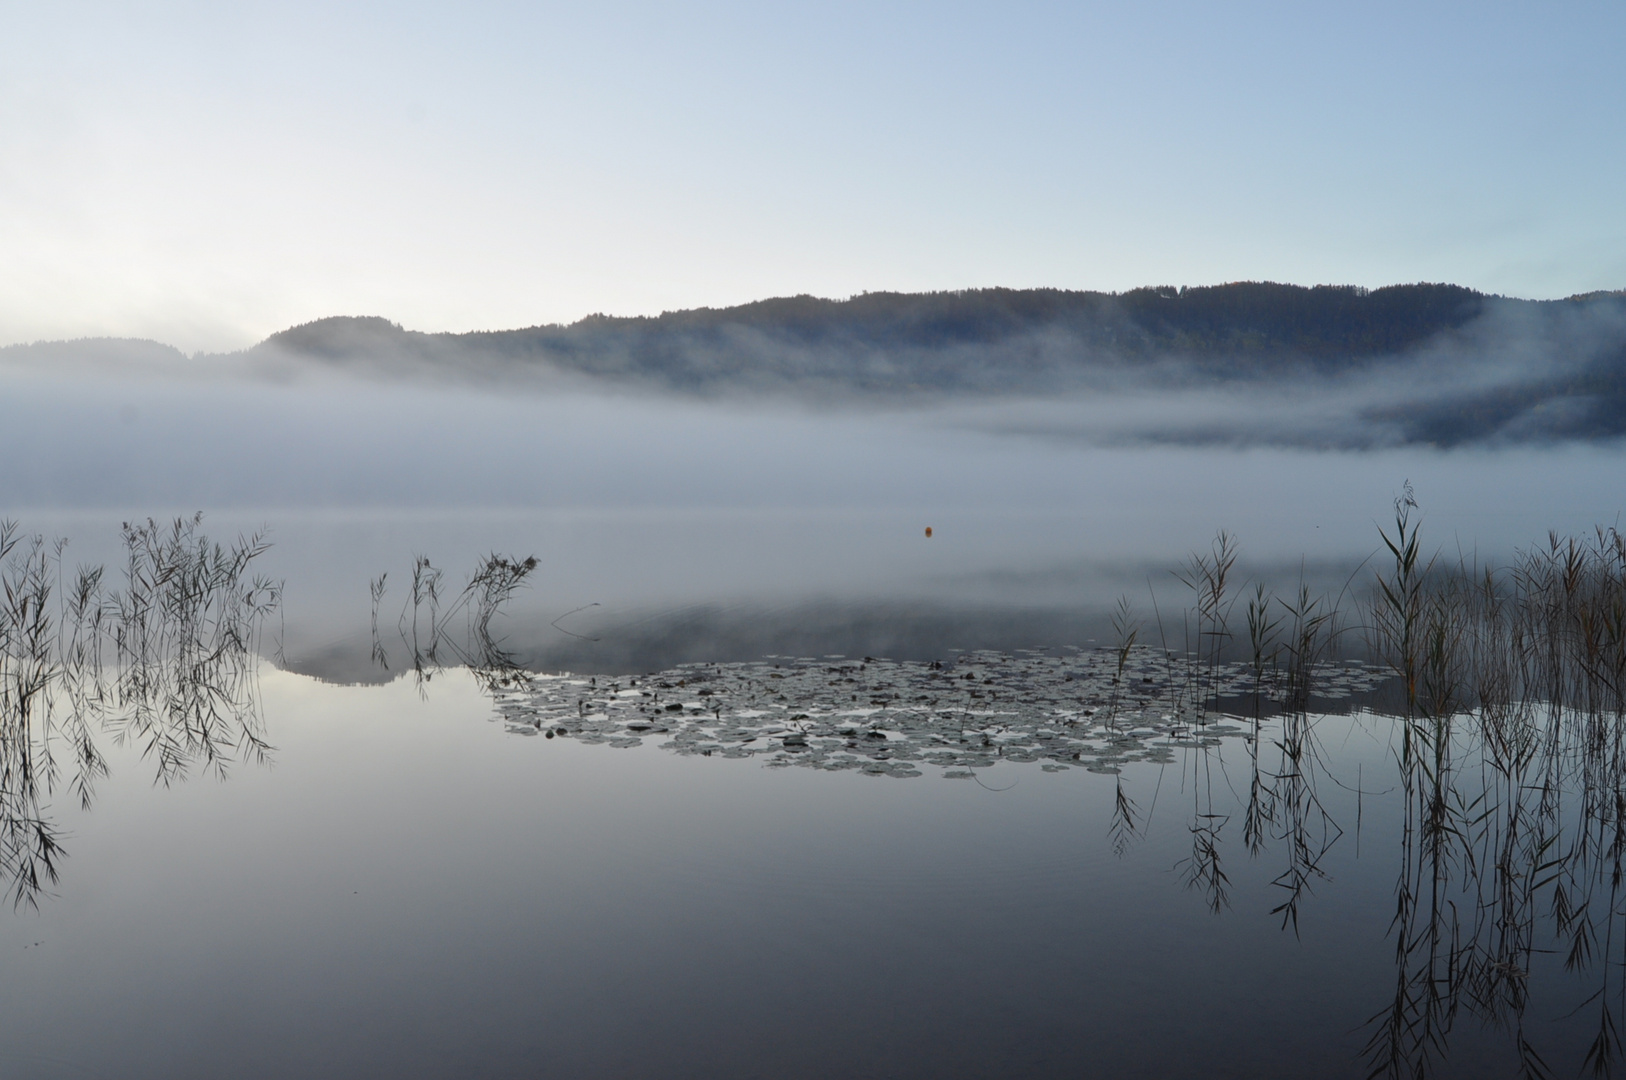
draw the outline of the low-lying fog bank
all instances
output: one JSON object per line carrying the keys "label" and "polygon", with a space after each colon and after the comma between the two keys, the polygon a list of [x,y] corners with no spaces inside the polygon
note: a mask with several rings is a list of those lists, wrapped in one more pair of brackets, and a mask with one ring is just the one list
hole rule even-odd
{"label": "low-lying fog bank", "polygon": [[1626,433],[1626,294],[1604,293],[1541,302],[1486,295],[1455,286],[1418,284],[1377,289],[1240,283],[1195,289],[1152,288],[1120,294],[992,289],[924,294],[867,294],[842,301],[797,297],[644,318],[590,317],[571,325],[464,334],[412,332],[382,318],[328,318],[283,331],[240,353],[190,357],[159,343],[107,339],[0,347],[0,371],[116,379],[138,374],[171,380],[244,381],[265,385],[350,380],[359,394],[404,386],[479,387],[503,396],[614,392],[730,402],[747,409],[791,403],[841,410],[934,410],[965,405],[971,422],[1105,446],[1140,444],[1269,445],[1316,449],[1522,444],[1618,438]]}
{"label": "low-lying fog bank", "polygon": [[118,564],[118,522],[205,510],[205,531],[223,537],[269,525],[274,546],[263,566],[287,581],[284,631],[289,659],[346,679],[361,677],[345,656],[365,651],[370,581],[387,573],[387,607],[398,605],[415,555],[429,556],[457,587],[480,556],[493,551],[541,559],[530,589],[512,605],[509,631],[519,652],[539,664],[594,670],[645,668],[705,654],[876,652],[927,657],[941,649],[1043,644],[1099,637],[1106,611],[1126,593],[1151,617],[1151,587],[1180,604],[1170,572],[1223,528],[1238,536],[1245,570],[1286,589],[1303,569],[1317,587],[1333,589],[1374,549],[1400,487],[1410,479],[1423,507],[1426,543],[1496,561],[1556,530],[1581,534],[1619,519],[1622,454],[1614,444],[1312,452],[1274,447],[1098,446],[1010,424],[1010,401],[929,409],[845,411],[608,394],[522,395],[416,384],[362,391],[346,381],[283,385],[106,378],[93,382],[41,375],[9,377],[0,413],[0,452],[15,466],[0,476],[0,504],[28,530],[71,537],[68,559]]}

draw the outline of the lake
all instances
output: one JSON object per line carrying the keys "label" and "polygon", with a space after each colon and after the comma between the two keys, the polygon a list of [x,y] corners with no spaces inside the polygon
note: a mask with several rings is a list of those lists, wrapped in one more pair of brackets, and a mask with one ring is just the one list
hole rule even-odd
{"label": "lake", "polygon": [[[106,565],[104,670],[50,650],[54,732],[80,713],[107,769],[86,801],[63,779],[32,802],[16,795],[19,762],[37,763],[46,720],[8,713],[8,871],[46,828],[62,849],[57,880],[15,889],[0,941],[10,959],[0,1043],[22,1076],[1301,1076],[1570,1074],[1619,1057],[1626,996],[1619,885],[1620,714],[1603,667],[1572,667],[1544,698],[1528,664],[1500,698],[1488,688],[1507,642],[1482,635],[1453,654],[1480,696],[1408,700],[1361,628],[1397,494],[1414,485],[1425,555],[1506,568],[1556,530],[1588,538],[1622,509],[1618,445],[1342,452],[1208,445],[1107,445],[1011,424],[1011,410],[808,409],[601,395],[506,396],[467,388],[58,381],[35,376],[10,383],[0,441],[10,462],[0,495],[25,532],[70,538],[48,596],[58,641],[77,563]],[[112,635],[136,618],[119,524],[202,510],[195,534],[226,542],[265,526],[270,545],[250,566],[281,589],[251,643],[266,659],[205,678],[171,661],[192,638],[156,599],[148,659],[122,654]],[[1343,601],[1345,635],[1249,673],[1244,582]],[[1200,591],[1177,579],[1223,528],[1239,538],[1223,655],[1209,655]],[[489,554],[538,560],[509,597],[460,599]],[[16,634],[7,639],[12,706],[31,656]],[[1461,626],[1526,627],[1474,607]]]}

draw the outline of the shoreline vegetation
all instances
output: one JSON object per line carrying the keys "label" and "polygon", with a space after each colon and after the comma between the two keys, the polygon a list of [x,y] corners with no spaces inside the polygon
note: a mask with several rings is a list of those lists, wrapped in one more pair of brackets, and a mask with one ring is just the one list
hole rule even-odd
{"label": "shoreline vegetation", "polygon": [[[1271,424],[1197,419],[1170,431],[1151,424],[1138,438],[1172,442],[1264,442],[1356,448],[1383,445],[1456,445],[1611,439],[1626,434],[1626,291],[1598,292],[1547,302],[1506,298],[1446,284],[1305,287],[1260,281],[1194,288],[1155,287],[1114,294],[1046,289],[982,289],[916,294],[869,292],[842,301],[800,296],[642,317],[590,316],[571,324],[463,333],[422,333],[379,317],[329,317],[281,331],[242,352],[191,357],[154,342],[109,338],[0,347],[0,366],[56,371],[80,362],[123,375],[224,373],[277,379],[332,372],[372,381],[426,380],[512,388],[634,391],[731,400],[791,399],[837,405],[904,406],[1033,398],[1072,402],[1151,395],[1243,395],[1265,410],[1265,399],[1284,396],[1316,422],[1273,434]],[[1278,409],[1283,426],[1295,410]]]}
{"label": "shoreline vegetation", "polygon": [[169,787],[197,771],[223,779],[237,763],[267,764],[273,752],[258,703],[257,671],[269,644],[264,634],[281,601],[281,584],[256,574],[256,562],[270,546],[262,535],[240,537],[228,546],[208,540],[199,514],[162,526],[150,519],[121,526],[126,556],[121,587],[110,587],[100,566],[66,567],[67,540],[24,534],[14,521],[0,522],[0,873],[14,906],[36,906],[39,895],[57,881],[64,850],[60,830],[48,813],[51,796],[64,793],[89,810],[99,781],[109,775],[102,740],[135,745],[154,770],[154,783]]}

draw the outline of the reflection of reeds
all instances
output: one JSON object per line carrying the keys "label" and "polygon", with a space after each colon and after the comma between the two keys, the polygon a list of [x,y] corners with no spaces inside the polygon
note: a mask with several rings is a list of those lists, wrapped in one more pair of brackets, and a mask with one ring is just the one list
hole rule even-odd
{"label": "reflection of reeds", "polygon": [[[1197,721],[1245,687],[1251,772],[1242,819],[1244,847],[1254,856],[1281,842],[1286,865],[1274,879],[1284,926],[1297,930],[1301,908],[1341,830],[1317,794],[1318,780],[1335,772],[1317,743],[1316,680],[1348,622],[1363,628],[1370,654],[1392,672],[1399,696],[1394,723],[1398,793],[1404,807],[1393,918],[1395,979],[1389,1003],[1372,1018],[1366,1057],[1371,1077],[1431,1076],[1448,1052],[1452,1031],[1464,1012],[1506,1031],[1522,1077],[1549,1077],[1553,1071],[1526,1030],[1533,964],[1544,947],[1557,949],[1566,970],[1597,980],[1582,1009],[1595,1010],[1582,1068],[1609,1076],[1626,1057],[1626,754],[1626,537],[1607,527],[1587,539],[1553,537],[1500,568],[1428,556],[1422,545],[1418,505],[1408,484],[1381,539],[1386,560],[1368,596],[1346,615],[1343,599],[1317,596],[1303,585],[1289,598],[1274,597],[1260,584],[1246,592],[1247,647],[1225,668],[1237,545],[1227,533],[1191,559],[1179,577],[1193,592],[1194,610],[1186,616],[1189,682],[1182,692]],[[1187,744],[1196,800],[1191,809],[1192,854],[1181,863],[1185,880],[1216,911],[1226,905],[1228,880],[1219,862],[1227,811],[1214,796],[1214,743],[1198,737]],[[1121,778],[1111,826],[1115,848],[1128,843]]]}
{"label": "reflection of reeds", "polygon": [[[397,623],[399,637],[411,656],[413,670],[420,686],[429,681],[441,665],[441,649],[447,650],[455,662],[466,666],[487,689],[494,689],[523,684],[526,673],[492,631],[492,621],[524,584],[539,563],[534,556],[522,560],[491,554],[480,560],[465,587],[442,612],[439,592],[444,573],[421,555],[414,560],[410,592]],[[378,612],[386,590],[386,576],[382,574],[371,583],[373,659],[387,668],[386,650],[378,628]],[[450,633],[455,618],[463,617],[465,634],[459,637]]]}
{"label": "reflection of reeds", "polygon": [[1626,662],[1626,543],[1614,529],[1599,529],[1591,542],[1551,537],[1546,548],[1523,552],[1504,570],[1423,559],[1410,489],[1397,503],[1394,531],[1382,537],[1393,563],[1379,580],[1365,620],[1375,650],[1397,675],[1403,692],[1396,757],[1405,805],[1394,921],[1396,988],[1392,1002],[1375,1016],[1367,1053],[1373,1076],[1425,1076],[1444,1054],[1454,1018],[1461,1008],[1510,1032],[1522,1076],[1541,1078],[1552,1071],[1524,1031],[1532,963],[1542,937],[1554,938],[1570,972],[1597,974],[1597,1025],[1582,1066],[1608,1076],[1621,1057],[1619,972],[1626,956],[1621,897],[1626,840],[1626,700],[1621,693]]}
{"label": "reflection of reeds", "polygon": [[1137,819],[1138,807],[1125,788],[1122,776],[1120,772],[1116,777],[1116,790],[1109,832],[1113,853],[1120,857],[1125,855],[1138,832],[1138,824]]}
{"label": "reflection of reeds", "polygon": [[264,621],[280,603],[280,585],[259,577],[247,578],[251,565],[269,546],[259,534],[225,547],[197,533],[201,515],[162,528],[152,521],[123,527],[127,553],[126,588],[110,597],[115,610],[114,637],[119,662],[118,697],[123,708],[114,730],[142,742],[144,753],[157,761],[160,780],[166,784],[181,776],[194,760],[221,776],[238,754],[262,761],[268,749],[251,685]]}
{"label": "reflection of reeds", "polygon": [[[0,584],[4,594],[0,614],[0,722],[0,859],[0,869],[10,881],[14,903],[31,902],[40,890],[56,880],[62,851],[56,828],[43,814],[42,803],[57,776],[53,747],[51,684],[55,677],[49,598],[55,578],[53,558],[61,549],[47,546],[41,537],[22,538],[13,522],[0,523]],[[81,788],[88,791],[91,777],[85,777]]]}
{"label": "reflection of reeds", "polygon": [[[61,542],[22,536],[13,522],[0,523],[0,834],[0,865],[15,904],[36,903],[39,892],[56,879],[63,851],[55,827],[43,811],[53,791],[65,786],[87,808],[108,765],[95,738],[101,729],[138,740],[157,765],[157,780],[168,785],[199,760],[219,775],[239,755],[262,761],[267,752],[253,681],[264,622],[280,601],[280,585],[247,576],[250,565],[267,547],[259,536],[223,549],[201,536],[201,515],[162,529],[152,521],[123,529],[128,558],[126,589],[104,593],[102,568],[79,567],[65,586]],[[115,661],[110,673],[104,664],[109,644]]]}

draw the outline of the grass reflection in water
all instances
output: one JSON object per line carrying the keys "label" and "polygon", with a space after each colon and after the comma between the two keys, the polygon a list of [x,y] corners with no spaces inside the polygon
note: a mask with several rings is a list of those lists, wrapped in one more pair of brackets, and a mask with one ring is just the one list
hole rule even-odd
{"label": "grass reflection in water", "polygon": [[279,607],[282,586],[250,572],[268,544],[259,534],[223,547],[200,533],[201,515],[160,526],[151,520],[122,528],[127,557],[124,588],[106,588],[103,567],[79,567],[69,576],[62,559],[67,542],[22,534],[15,522],[0,523],[0,854],[0,867],[14,905],[36,905],[41,891],[57,880],[64,852],[58,828],[48,815],[49,799],[59,791],[71,792],[86,809],[108,767],[98,741],[104,736],[137,744],[164,786],[183,779],[195,765],[222,777],[237,760],[264,762],[270,751],[257,701],[255,677],[267,621]]}

